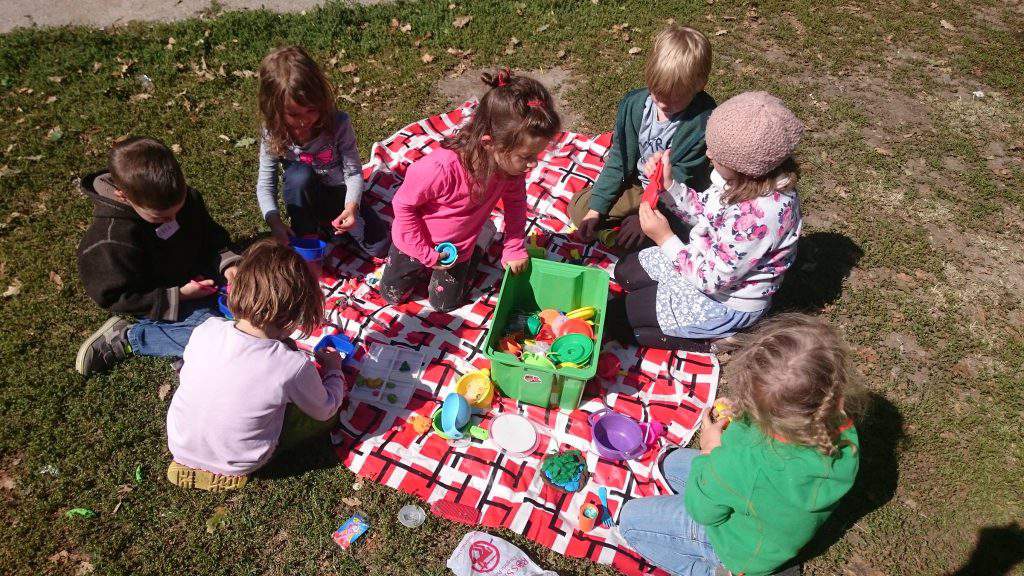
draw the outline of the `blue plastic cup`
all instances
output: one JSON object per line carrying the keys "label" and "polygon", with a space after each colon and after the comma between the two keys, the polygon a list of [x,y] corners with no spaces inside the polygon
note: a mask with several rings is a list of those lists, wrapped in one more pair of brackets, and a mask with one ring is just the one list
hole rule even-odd
{"label": "blue plastic cup", "polygon": [[446,266],[455,263],[458,258],[458,251],[455,245],[450,242],[444,242],[439,244],[435,247],[435,251],[441,254],[440,264]]}
{"label": "blue plastic cup", "polygon": [[335,349],[347,363],[355,350],[355,345],[351,342],[349,338],[344,335],[339,334],[337,335],[324,335],[321,339],[313,348],[314,352],[330,347]]}
{"label": "blue plastic cup", "polygon": [[293,237],[290,241],[290,246],[307,262],[317,262],[323,259],[326,252],[328,244],[322,240],[314,237],[307,238]]}

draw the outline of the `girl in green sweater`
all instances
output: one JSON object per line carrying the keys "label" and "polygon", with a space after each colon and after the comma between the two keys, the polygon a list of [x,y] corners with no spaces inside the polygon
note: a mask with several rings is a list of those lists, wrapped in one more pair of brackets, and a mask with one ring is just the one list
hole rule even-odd
{"label": "girl in green sweater", "polygon": [[664,476],[677,494],[630,500],[620,512],[620,533],[629,545],[655,564],[675,575],[706,576],[732,573],[753,576],[771,574],[791,560],[814,535],[854,483],[859,463],[858,435],[846,413],[856,394],[848,372],[848,350],[838,333],[821,319],[799,314],[783,314],[740,337],[740,346],[728,365],[731,418],[713,421],[707,412],[703,416],[699,450],[684,448],[674,451],[663,461]]}

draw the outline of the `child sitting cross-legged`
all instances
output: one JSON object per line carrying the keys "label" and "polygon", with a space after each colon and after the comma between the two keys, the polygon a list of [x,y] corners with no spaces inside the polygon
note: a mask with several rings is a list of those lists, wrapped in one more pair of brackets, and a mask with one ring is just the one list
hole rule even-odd
{"label": "child sitting cross-legged", "polygon": [[619,259],[613,276],[629,294],[610,307],[609,315],[626,316],[632,334],[620,336],[624,340],[634,339],[642,346],[667,349],[691,348],[694,340],[724,339],[755,324],[768,310],[788,268],[794,263],[802,222],[796,186],[799,170],[792,156],[805,127],[779,99],[764,92],[747,92],[732,98],[715,109],[707,123],[707,154],[714,167],[709,188],[699,192],[673,180],[667,152],[653,155],[646,169],[653,174],[659,161],[663,167],[664,204],[692,228],[686,243],[673,232],[665,215],[643,202],[640,208],[640,224],[645,234],[658,245]]}
{"label": "child sitting cross-legged", "polygon": [[227,299],[235,321],[214,317],[196,328],[185,350],[179,385],[172,399],[167,417],[168,446],[174,459],[167,471],[169,481],[183,487],[218,490],[240,487],[246,483],[247,475],[264,465],[281,445],[281,438],[287,435],[291,443],[300,440],[291,431],[300,427],[309,434],[327,432],[344,398],[340,357],[331,347],[316,353],[323,373],[287,338],[295,329],[309,334],[323,321],[323,296],[316,279],[302,259],[292,250],[268,238],[253,245],[245,253]]}
{"label": "child sitting cross-legged", "polygon": [[848,413],[861,395],[848,370],[849,352],[838,333],[823,320],[806,315],[786,314],[770,319],[751,332],[737,337],[739,347],[726,366],[731,397],[727,401],[729,417],[713,421],[705,412],[700,429],[700,450],[682,447],[669,454],[662,464],[665,477],[675,494],[630,500],[621,510],[619,532],[628,544],[649,560],[674,575],[715,576],[728,573],[755,576],[771,574],[792,561],[825,522],[854,483],[859,468],[859,439]]}
{"label": "child sitting cross-legged", "polygon": [[[177,159],[169,148],[155,139],[135,137],[120,142],[111,149],[107,170],[82,177],[81,190],[93,203],[92,219],[80,242],[77,254],[79,275],[86,293],[101,307],[115,313],[80,345],[76,359],[76,371],[86,376],[103,371],[130,355],[180,357],[193,329],[216,313],[216,285],[232,279],[239,256],[229,249],[229,234],[211,218],[200,193],[187,186]],[[136,316],[134,324],[120,314]]]}

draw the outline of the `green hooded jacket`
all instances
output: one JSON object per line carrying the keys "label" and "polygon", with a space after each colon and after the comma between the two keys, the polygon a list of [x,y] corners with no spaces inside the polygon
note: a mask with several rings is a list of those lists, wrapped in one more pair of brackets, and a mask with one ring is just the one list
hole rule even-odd
{"label": "green hooded jacket", "polygon": [[[639,183],[637,164],[640,156],[639,135],[645,104],[649,94],[649,89],[641,88],[629,92],[619,104],[612,142],[605,161],[605,165],[593,187],[590,208],[602,214],[607,214],[624,190]],[[716,104],[713,98],[701,90],[683,112],[681,122],[673,136],[670,148],[673,179],[697,190],[705,190],[710,183],[710,165],[706,156],[705,131],[707,121]]]}
{"label": "green hooded jacket", "polygon": [[858,435],[851,422],[843,426],[837,444],[839,451],[835,457],[826,456],[811,447],[790,444],[767,437],[756,425],[735,419],[723,433],[721,446],[694,459],[685,490],[685,503],[687,511],[695,521],[705,526],[708,538],[718,557],[728,570],[750,576],[769,574],[797,555],[799,551],[814,535],[854,484],[859,464]]}

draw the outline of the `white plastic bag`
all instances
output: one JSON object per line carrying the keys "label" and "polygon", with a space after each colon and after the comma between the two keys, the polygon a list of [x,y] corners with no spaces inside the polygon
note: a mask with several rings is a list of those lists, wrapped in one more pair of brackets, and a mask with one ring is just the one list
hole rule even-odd
{"label": "white plastic bag", "polygon": [[449,559],[446,566],[457,576],[559,576],[555,572],[543,570],[538,566],[518,547],[500,538],[483,532],[474,531],[466,534]]}

